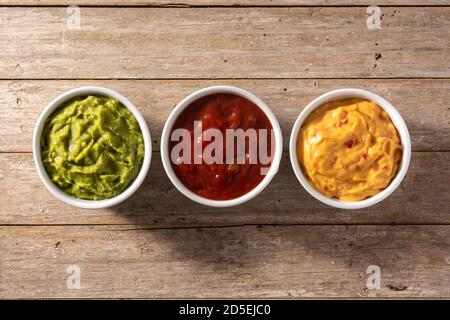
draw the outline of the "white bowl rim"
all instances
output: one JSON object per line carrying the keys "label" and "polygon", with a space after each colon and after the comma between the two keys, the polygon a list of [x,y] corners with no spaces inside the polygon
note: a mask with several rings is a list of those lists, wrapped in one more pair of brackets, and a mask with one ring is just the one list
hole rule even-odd
{"label": "white bowl rim", "polygon": [[[316,199],[328,205],[342,209],[359,209],[368,207],[377,204],[386,198],[396,190],[403,180],[407,172],[410,163],[411,155],[411,144],[409,132],[405,122],[399,112],[388,101],[376,94],[366,90],[354,88],[344,88],[342,89],[333,90],[321,95],[310,102],[300,114],[296,120],[290,135],[289,149],[291,164],[297,178],[306,191]],[[402,147],[402,159],[397,173],[395,177],[387,187],[379,193],[369,198],[359,201],[352,202],[329,198],[318,191],[311,185],[302,172],[297,156],[296,148],[298,133],[304,122],[312,111],[327,102],[343,99],[353,97],[360,98],[375,102],[388,113],[400,136]]]}
{"label": "white bowl rim", "polygon": [[[260,193],[267,186],[278,171],[282,155],[283,146],[281,129],[278,120],[266,103],[254,94],[238,87],[225,85],[217,85],[200,89],[190,94],[177,104],[167,119],[162,132],[161,141],[161,156],[163,165],[167,175],[175,187],[184,195],[188,198],[200,204],[212,207],[229,207],[238,205],[250,200]],[[171,165],[168,148],[170,133],[175,121],[184,109],[197,99],[216,93],[228,93],[240,96],[256,104],[265,114],[271,123],[275,138],[275,151],[271,166],[267,174],[261,182],[253,189],[240,197],[228,200],[214,200],[202,197],[188,189],[178,178],[175,174]]]}
{"label": "white bowl rim", "polygon": [[[41,113],[34,128],[33,137],[33,157],[40,179],[50,192],[58,199],[72,206],[84,209],[97,209],[110,207],[122,202],[131,196],[140,186],[145,179],[149,169],[152,153],[151,137],[145,119],[132,102],[122,95],[115,91],[106,88],[94,86],[84,86],[69,90],[59,95],[48,104]],[[145,151],[142,165],[138,175],[128,188],[118,195],[111,198],[100,200],[91,200],[79,199],[66,194],[51,182],[42,163],[40,141],[41,135],[47,118],[59,107],[65,102],[77,96],[83,96],[85,95],[92,95],[105,96],[117,99],[131,112],[138,122],[143,136]]]}

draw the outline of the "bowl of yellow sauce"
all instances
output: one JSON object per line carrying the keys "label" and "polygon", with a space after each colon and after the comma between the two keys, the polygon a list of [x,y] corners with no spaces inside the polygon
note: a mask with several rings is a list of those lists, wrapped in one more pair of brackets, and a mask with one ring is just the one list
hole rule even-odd
{"label": "bowl of yellow sauce", "polygon": [[411,156],[411,144],[408,129],[401,115],[388,101],[369,91],[349,88],[331,91],[315,99],[301,112],[294,125],[290,141],[290,158],[296,176],[307,192],[320,201],[331,206],[344,209],[357,209],[371,206],[381,201],[391,194],[401,183],[407,172]]}
{"label": "bowl of yellow sauce", "polygon": [[128,99],[116,92],[106,88],[96,87],[82,87],[65,92],[53,100],[40,115],[33,134],[33,154],[38,173],[43,183],[56,198],[74,206],[87,209],[96,209],[110,207],[123,201],[136,191],[143,181],[148,171],[151,159],[151,138],[146,122],[140,112]]}

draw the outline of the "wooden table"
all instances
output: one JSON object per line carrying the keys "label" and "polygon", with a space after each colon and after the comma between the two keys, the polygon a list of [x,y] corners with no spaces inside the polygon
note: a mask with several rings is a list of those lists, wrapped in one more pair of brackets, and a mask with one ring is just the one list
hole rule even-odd
{"label": "wooden table", "polygon": [[[0,0],[0,298],[251,298],[450,297],[450,2],[446,0],[378,0],[381,10],[381,30],[367,29],[366,0],[182,0],[79,0],[81,29],[69,27],[67,20],[73,15],[63,0]],[[213,84],[235,85],[256,93],[271,106],[283,129],[284,151],[280,172],[262,194],[244,205],[226,209],[214,209],[195,204],[180,194],[168,180],[160,161],[159,144],[163,124],[174,105],[193,90]],[[32,131],[38,116],[49,101],[68,89],[86,85],[100,85],[119,91],[134,102],[146,118],[153,138],[154,151],[150,171],[144,184],[131,199],[113,208],[93,211],[75,209],[53,198],[40,181],[32,161],[31,144]],[[366,88],[388,99],[404,117],[410,130],[413,151],[410,169],[401,187],[382,203],[363,210],[347,211],[325,206],[308,195],[295,178],[288,156],[289,133],[296,118],[309,101],[326,91],[344,87]],[[367,285],[369,265],[380,266],[382,286],[378,289]],[[80,289],[67,284],[71,264],[80,267]]]}

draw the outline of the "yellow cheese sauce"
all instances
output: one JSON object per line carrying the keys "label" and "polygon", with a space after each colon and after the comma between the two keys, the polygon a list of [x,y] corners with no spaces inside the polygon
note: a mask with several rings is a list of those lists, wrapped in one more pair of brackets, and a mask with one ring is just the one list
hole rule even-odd
{"label": "yellow cheese sauce", "polygon": [[347,99],[327,103],[314,110],[308,117],[299,132],[297,143],[297,155],[304,174],[316,190],[329,197],[347,201],[359,201],[378,193],[388,186],[397,173],[402,154],[402,148],[397,131],[388,114],[380,107],[376,103],[360,99]]}

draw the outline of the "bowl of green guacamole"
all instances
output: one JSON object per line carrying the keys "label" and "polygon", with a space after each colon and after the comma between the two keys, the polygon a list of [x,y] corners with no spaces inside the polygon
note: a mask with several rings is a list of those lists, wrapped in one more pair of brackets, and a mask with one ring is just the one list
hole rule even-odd
{"label": "bowl of green guacamole", "polygon": [[57,97],[44,109],[37,122],[33,137],[33,154],[38,173],[43,183],[55,197],[73,206],[88,209],[95,209],[113,206],[123,201],[133,194],[143,182],[148,171],[151,159],[151,137],[146,123],[140,112],[127,98],[112,90],[99,87],[81,87],[69,91]]}

